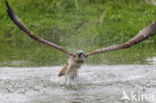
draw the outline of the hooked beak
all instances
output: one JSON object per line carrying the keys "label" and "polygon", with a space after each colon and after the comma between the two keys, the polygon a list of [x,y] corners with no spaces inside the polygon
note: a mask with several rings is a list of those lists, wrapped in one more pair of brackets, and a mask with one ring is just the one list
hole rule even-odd
{"label": "hooked beak", "polygon": [[78,53],[78,57],[79,57],[84,53],[80,53],[79,55]]}

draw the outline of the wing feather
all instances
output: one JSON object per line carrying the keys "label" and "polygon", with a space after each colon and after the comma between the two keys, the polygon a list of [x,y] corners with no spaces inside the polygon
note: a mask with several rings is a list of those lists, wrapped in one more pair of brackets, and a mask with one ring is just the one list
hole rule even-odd
{"label": "wing feather", "polygon": [[156,22],[153,22],[152,24],[145,28],[141,31],[134,37],[130,40],[122,44],[118,45],[111,46],[104,48],[95,50],[86,54],[87,57],[92,55],[99,54],[101,53],[115,50],[127,48],[131,47],[131,46],[139,43],[151,37],[156,34]]}
{"label": "wing feather", "polygon": [[7,1],[5,1],[7,8],[8,15],[9,15],[11,19],[19,28],[20,29],[26,33],[27,33],[29,37],[35,40],[47,45],[61,51],[68,54],[68,55],[73,56],[74,56],[74,54],[66,50],[62,47],[54,43],[41,38],[35,35],[31,30],[26,27],[16,15],[9,5]]}

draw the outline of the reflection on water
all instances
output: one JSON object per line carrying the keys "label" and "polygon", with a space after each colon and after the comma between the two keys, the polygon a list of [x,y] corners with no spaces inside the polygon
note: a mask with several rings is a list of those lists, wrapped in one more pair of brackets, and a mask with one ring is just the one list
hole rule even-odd
{"label": "reflection on water", "polygon": [[[8,67],[0,68],[0,103],[125,103],[125,101],[121,100],[123,90],[124,91],[129,94],[132,91],[140,93],[148,93],[156,95],[156,66],[152,65],[147,66],[143,65],[113,65],[109,66],[105,65],[91,66],[85,65],[80,68],[79,74],[79,81],[77,85],[65,85],[64,79],[62,76],[61,78],[57,77],[60,70],[61,66],[50,67],[28,68],[18,68]],[[144,101],[139,103],[148,103]],[[130,101],[128,103],[136,103]],[[135,102],[138,103],[140,102]]]}

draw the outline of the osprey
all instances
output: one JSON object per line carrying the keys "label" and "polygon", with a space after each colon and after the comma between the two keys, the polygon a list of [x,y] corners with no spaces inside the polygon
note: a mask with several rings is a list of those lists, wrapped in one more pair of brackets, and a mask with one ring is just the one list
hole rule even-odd
{"label": "osprey", "polygon": [[60,72],[58,76],[60,77],[65,75],[70,77],[72,79],[78,76],[78,70],[80,67],[89,56],[102,53],[105,52],[121,49],[128,48],[145,40],[152,36],[156,33],[156,22],[153,22],[153,23],[142,30],[134,37],[130,40],[126,42],[119,45],[110,46],[105,48],[98,49],[88,53],[85,53],[81,50],[74,54],[74,53],[68,51],[62,47],[54,43],[41,38],[35,35],[31,30],[26,27],[16,15],[13,11],[9,5],[7,1],[4,3],[6,3],[8,15],[9,15],[11,19],[18,27],[20,29],[27,34],[28,34],[29,37],[33,39],[49,46],[56,49],[61,51],[66,54],[69,55],[69,58],[67,62],[64,66]]}

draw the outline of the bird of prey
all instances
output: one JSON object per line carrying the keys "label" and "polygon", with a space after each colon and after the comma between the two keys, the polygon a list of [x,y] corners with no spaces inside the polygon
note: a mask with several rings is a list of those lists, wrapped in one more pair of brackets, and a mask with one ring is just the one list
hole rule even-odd
{"label": "bird of prey", "polygon": [[51,47],[61,51],[66,54],[69,55],[69,58],[67,62],[63,67],[59,74],[57,75],[60,77],[65,75],[72,79],[77,77],[78,73],[78,70],[80,67],[89,56],[102,53],[111,51],[116,50],[123,49],[131,47],[131,46],[139,43],[147,39],[155,34],[156,34],[156,22],[154,22],[148,26],[146,27],[142,30],[134,37],[128,41],[124,43],[117,45],[110,46],[105,48],[98,49],[88,53],[85,53],[81,50],[80,50],[76,53],[69,52],[69,51],[58,45],[52,42],[46,40],[40,37],[39,37],[33,33],[30,29],[26,27],[16,15],[12,9],[9,5],[7,1],[6,2],[7,10],[8,14],[11,19],[16,25],[16,26],[24,32],[31,38],[37,41],[47,45]]}

